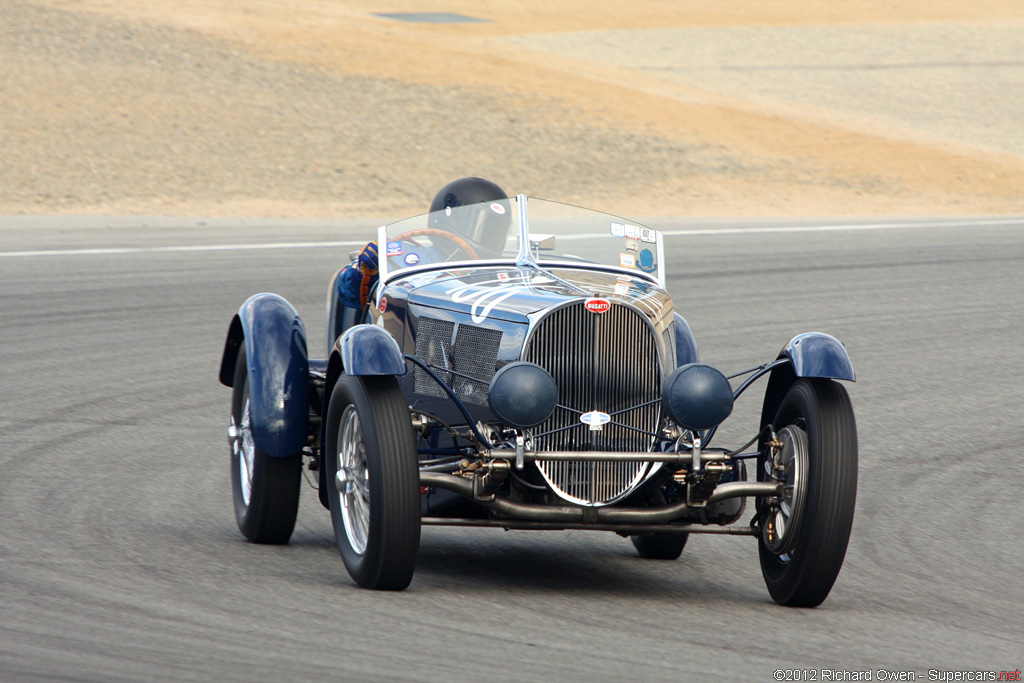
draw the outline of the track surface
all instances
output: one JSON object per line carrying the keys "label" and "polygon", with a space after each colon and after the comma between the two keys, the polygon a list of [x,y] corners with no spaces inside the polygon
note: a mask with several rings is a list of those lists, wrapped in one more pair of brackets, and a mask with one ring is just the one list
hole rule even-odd
{"label": "track surface", "polygon": [[[849,387],[859,422],[861,463],[857,515],[845,566],[829,599],[817,610],[786,609],[771,604],[758,569],[756,546],[750,539],[693,537],[679,562],[640,561],[628,541],[608,533],[425,529],[416,578],[406,593],[376,593],[355,588],[338,557],[328,516],[306,489],[293,542],[286,547],[258,547],[242,541],[231,513],[226,432],[229,391],[215,380],[228,318],[245,296],[274,290],[292,301],[306,320],[313,352],[323,347],[323,293],[330,275],[345,259],[350,246],[264,250],[146,251],[150,247],[357,240],[370,233],[364,225],[227,221],[11,218],[0,220],[0,490],[0,680],[680,680],[771,680],[776,668],[1008,670],[1024,665],[1024,560],[1021,504],[1024,377],[1024,219],[972,227],[920,221],[917,227],[870,230],[680,234],[668,238],[670,289],[693,327],[705,362],[736,371],[766,361],[798,331],[825,330],[846,341],[860,380]],[[6,256],[9,252],[78,247],[142,247],[136,253]],[[738,439],[753,422],[760,393],[754,390],[732,420],[746,423],[721,435]],[[651,223],[670,231],[698,226],[661,219]]]}

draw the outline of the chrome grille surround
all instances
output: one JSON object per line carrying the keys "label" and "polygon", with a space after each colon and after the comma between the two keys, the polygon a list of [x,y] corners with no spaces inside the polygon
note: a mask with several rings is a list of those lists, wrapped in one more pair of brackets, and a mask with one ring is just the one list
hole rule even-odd
{"label": "chrome grille surround", "polygon": [[[579,451],[583,450],[641,452],[652,449],[661,418],[660,393],[662,374],[658,334],[647,316],[627,303],[613,302],[609,311],[597,314],[585,309],[583,299],[549,310],[533,326],[524,348],[522,359],[542,366],[552,375],[559,389],[559,404],[551,418],[532,430],[532,448],[539,451]],[[626,496],[653,471],[652,464],[609,460],[605,462],[548,461],[536,463],[545,480],[561,498],[580,505],[595,506],[612,504]],[[599,432],[580,422],[580,415],[591,411],[602,411],[613,417]]]}

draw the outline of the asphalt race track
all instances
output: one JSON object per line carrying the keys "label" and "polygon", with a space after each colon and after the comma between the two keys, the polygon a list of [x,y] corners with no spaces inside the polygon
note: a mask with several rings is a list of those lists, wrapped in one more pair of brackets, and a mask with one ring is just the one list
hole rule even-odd
{"label": "asphalt race track", "polygon": [[[671,291],[694,330],[704,361],[734,372],[768,361],[793,334],[821,329],[845,341],[859,379],[850,387],[860,431],[860,487],[853,536],[843,571],[828,601],[813,611],[777,607],[766,594],[752,539],[694,536],[678,562],[643,561],[624,538],[597,532],[520,532],[426,528],[414,583],[405,593],[375,593],[354,587],[338,557],[328,515],[307,487],[292,544],[280,548],[244,543],[232,513],[226,428],[230,391],[216,381],[229,316],[250,293],[276,290],[303,314],[314,355],[324,349],[324,296],[329,277],[375,223],[14,217],[0,221],[0,680],[120,681],[247,680],[772,680],[775,669],[869,670],[912,671],[1013,670],[1024,666],[1024,511],[1019,494],[1024,476],[1024,219],[883,221],[867,225],[705,225],[661,219],[648,222],[667,231]],[[753,389],[720,438],[737,442],[752,428],[761,394]]]}

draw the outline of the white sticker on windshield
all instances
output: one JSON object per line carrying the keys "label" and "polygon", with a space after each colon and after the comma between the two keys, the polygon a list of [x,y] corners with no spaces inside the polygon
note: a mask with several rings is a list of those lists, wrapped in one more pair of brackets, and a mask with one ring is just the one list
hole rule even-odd
{"label": "white sticker on windshield", "polygon": [[640,238],[643,242],[654,243],[656,242],[656,231],[652,229],[648,228],[642,228],[641,231]]}
{"label": "white sticker on windshield", "polygon": [[633,225],[625,225],[624,228],[625,233],[625,237],[636,240],[640,239],[640,227]]}
{"label": "white sticker on windshield", "polygon": [[619,237],[625,237],[625,225],[620,223],[612,222],[610,226],[611,235]]}
{"label": "white sticker on windshield", "polygon": [[636,264],[636,260],[634,254],[620,253],[620,264],[621,266],[633,268]]}

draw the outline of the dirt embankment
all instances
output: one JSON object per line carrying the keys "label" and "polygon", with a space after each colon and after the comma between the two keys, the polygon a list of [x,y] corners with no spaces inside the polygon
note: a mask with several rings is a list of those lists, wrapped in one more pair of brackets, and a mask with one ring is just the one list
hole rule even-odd
{"label": "dirt embankment", "polygon": [[[1024,8],[1015,2],[864,2],[788,1],[697,3],[651,0],[628,4],[605,2],[439,2],[429,10],[485,18],[487,22],[433,23],[398,21],[376,13],[424,11],[410,0],[385,3],[344,0],[166,0],[6,0],[0,10],[0,213],[114,213],[273,216],[389,215],[423,210],[438,187],[461,174],[490,177],[509,189],[635,215],[815,215],[1024,213],[1024,157],[964,138],[953,140],[940,127],[893,104],[901,88],[887,74],[912,70],[924,105],[984,124],[985,106],[966,106],[973,93],[963,83],[1006,83],[1005,97],[1019,97],[1024,48],[980,59],[935,42],[954,26],[981,40],[989,27],[1022,22]],[[749,63],[785,54],[781,30],[834,26],[833,33],[805,31],[796,38],[826,41],[800,63]],[[905,27],[917,40],[916,52],[892,53],[892,27]],[[835,73],[834,93],[868,92],[872,110],[855,97],[814,98]],[[764,85],[768,95],[730,86],[741,73]],[[855,52],[841,63],[829,61],[830,39]],[[731,55],[714,54],[722,36],[743,38]],[[857,40],[842,42],[848,27]]]}

